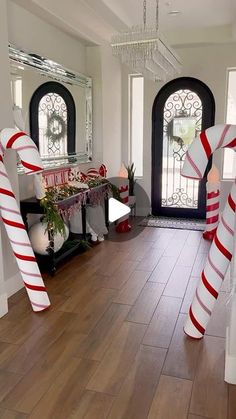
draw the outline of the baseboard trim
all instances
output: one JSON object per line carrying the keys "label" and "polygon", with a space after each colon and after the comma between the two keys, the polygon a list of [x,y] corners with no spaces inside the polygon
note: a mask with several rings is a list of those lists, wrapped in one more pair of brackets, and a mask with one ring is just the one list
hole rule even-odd
{"label": "baseboard trim", "polygon": [[4,293],[0,295],[0,318],[4,316],[8,313],[8,300],[7,293]]}

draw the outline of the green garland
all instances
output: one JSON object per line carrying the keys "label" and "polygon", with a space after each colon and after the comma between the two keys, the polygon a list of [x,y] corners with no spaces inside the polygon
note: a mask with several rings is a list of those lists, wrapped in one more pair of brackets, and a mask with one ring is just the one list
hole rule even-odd
{"label": "green garland", "polygon": [[[65,226],[64,222],[57,209],[54,202],[58,202],[75,194],[82,190],[73,186],[68,185],[64,185],[60,187],[52,187],[47,190],[44,198],[39,202],[44,211],[44,214],[42,220],[43,223],[46,224],[46,230],[52,230],[54,234],[61,234],[65,239],[66,233]],[[120,195],[118,187],[110,183],[107,179],[101,178],[96,178],[94,179],[88,179],[87,183],[90,189],[91,188],[106,184],[109,186],[113,196],[117,200],[121,201]]]}
{"label": "green garland", "polygon": [[46,229],[47,231],[52,230],[54,235],[58,234],[62,235],[65,239],[66,235],[65,225],[61,217],[52,201],[48,199],[47,194],[46,192],[46,196],[40,201],[40,205],[43,209],[44,210],[44,214],[42,220],[43,223],[46,224]]}

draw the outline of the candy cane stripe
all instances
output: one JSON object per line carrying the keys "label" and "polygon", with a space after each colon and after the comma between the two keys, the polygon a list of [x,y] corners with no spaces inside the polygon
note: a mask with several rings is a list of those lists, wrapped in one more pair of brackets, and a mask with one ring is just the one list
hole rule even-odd
{"label": "candy cane stripe", "polygon": [[222,145],[225,139],[225,137],[228,131],[231,126],[232,125],[228,124],[224,127],[222,134],[220,138],[220,140],[218,144],[217,148],[220,148]]}
{"label": "candy cane stripe", "polygon": [[205,330],[196,319],[194,315],[193,316],[192,308],[190,305],[189,313],[191,320],[194,325],[199,332],[203,335],[204,335],[205,331]]}
{"label": "candy cane stripe", "polygon": [[6,177],[4,178],[8,178],[7,174],[2,171],[0,171],[0,175]]}
{"label": "candy cane stripe", "polygon": [[221,217],[221,221],[224,226],[229,233],[233,236],[234,236],[234,232],[229,226],[226,222],[223,216]]}
{"label": "candy cane stripe", "polygon": [[30,146],[24,146],[15,148],[17,152],[24,150],[35,149],[37,150],[36,144],[35,146],[33,145]]}
{"label": "candy cane stripe", "polygon": [[16,245],[28,247],[31,247],[31,244],[29,243],[18,242],[11,239],[10,238],[10,242]]}
{"label": "candy cane stripe", "polygon": [[39,274],[37,274],[29,272],[24,271],[21,269],[20,268],[20,272],[25,275],[29,275],[28,276],[41,278],[41,275]]}
{"label": "candy cane stripe", "polygon": [[196,290],[196,296],[199,303],[205,312],[209,315],[211,315],[211,311],[208,309],[202,301],[200,297],[199,298],[198,290]]}
{"label": "candy cane stripe", "polygon": [[206,207],[206,211],[208,212],[213,211],[217,209],[219,209],[219,202],[217,202],[217,203],[209,205]]}
{"label": "candy cane stripe", "polygon": [[232,142],[224,146],[224,148],[228,147],[226,148],[232,148],[236,147],[236,137]]}
{"label": "candy cane stripe", "polygon": [[219,217],[217,214],[216,216],[207,218],[206,223],[209,224],[213,224],[217,222],[219,218]]}
{"label": "candy cane stripe", "polygon": [[37,259],[33,256],[28,256],[19,254],[15,252],[14,251],[14,255],[17,257],[15,258],[26,261],[35,262],[36,260]]}
{"label": "candy cane stripe", "polygon": [[21,223],[16,222],[6,219],[2,217],[3,222],[8,225],[14,227],[25,230],[25,225]]}
{"label": "candy cane stripe", "polygon": [[21,160],[22,165],[28,169],[29,169],[33,172],[31,173],[42,171],[42,168],[39,167],[26,162]]}
{"label": "candy cane stripe", "polygon": [[202,175],[200,171],[196,165],[191,158],[187,150],[186,154],[186,158],[189,162],[196,173],[198,177],[198,179],[202,177]]}
{"label": "candy cane stripe", "polygon": [[43,310],[48,309],[48,306],[46,305],[36,303],[31,300],[31,304],[35,306],[36,307],[42,308]]}
{"label": "candy cane stripe", "polygon": [[224,277],[224,276],[220,271],[213,263],[211,259],[210,253],[208,256],[208,260],[210,265],[215,272],[223,281]]}
{"label": "candy cane stripe", "polygon": [[3,188],[0,188],[0,194],[1,194],[9,196],[13,198],[15,198],[15,196],[13,192]]}
{"label": "candy cane stripe", "polygon": [[42,292],[46,291],[46,288],[43,286],[38,286],[30,284],[29,284],[24,281],[24,283],[26,287],[27,288],[31,290],[40,291],[44,291]]}
{"label": "candy cane stripe", "polygon": [[0,205],[0,209],[10,213],[12,213],[17,215],[21,215],[19,211],[13,210],[9,208],[1,206]]}
{"label": "candy cane stripe", "polygon": [[209,291],[212,296],[216,299],[218,298],[218,293],[211,285],[208,281],[205,275],[204,270],[202,273],[202,281],[207,290]]}
{"label": "candy cane stripe", "polygon": [[212,151],[206,135],[206,131],[203,131],[200,135],[200,139],[203,147],[205,151],[207,158],[209,159],[212,153]]}
{"label": "candy cane stripe", "polygon": [[222,253],[230,262],[232,258],[232,254],[225,248],[219,240],[217,236],[217,235],[216,233],[214,240],[215,244],[221,253]]}
{"label": "candy cane stripe", "polygon": [[19,138],[23,136],[26,136],[27,134],[21,131],[22,132],[18,132],[11,137],[7,143],[6,146],[7,150],[9,148],[13,148],[12,147],[15,141]]}
{"label": "candy cane stripe", "polygon": [[207,194],[207,199],[211,199],[215,198],[219,196],[219,190],[215,191],[214,191]]}
{"label": "candy cane stripe", "polygon": [[229,205],[234,212],[236,211],[236,204],[233,200],[231,194],[229,194],[228,199],[228,201]]}

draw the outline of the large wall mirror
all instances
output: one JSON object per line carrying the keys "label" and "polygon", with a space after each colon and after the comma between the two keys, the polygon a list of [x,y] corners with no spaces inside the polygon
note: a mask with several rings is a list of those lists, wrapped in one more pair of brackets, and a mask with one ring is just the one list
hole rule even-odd
{"label": "large wall mirror", "polygon": [[[92,78],[73,72],[49,59],[20,50],[10,44],[9,52],[11,71],[11,86],[15,123],[17,127],[29,133],[37,145],[45,167],[47,168],[88,162],[92,160]],[[17,171],[21,172],[20,164]]]}

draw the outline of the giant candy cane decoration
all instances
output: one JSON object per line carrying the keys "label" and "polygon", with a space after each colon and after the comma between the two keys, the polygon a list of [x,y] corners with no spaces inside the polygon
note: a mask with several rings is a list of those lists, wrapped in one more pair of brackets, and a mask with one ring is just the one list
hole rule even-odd
{"label": "giant candy cane decoration", "polygon": [[[196,338],[202,338],[209,320],[223,280],[232,257],[233,250],[234,230],[234,225],[236,201],[236,183],[234,182],[225,207],[210,250],[209,255],[194,297],[184,329],[185,333],[191,337]],[[186,155],[186,159],[182,171],[182,175],[189,178],[198,179],[202,179],[209,160],[214,151],[220,148],[231,148],[236,151],[236,125],[216,125],[202,132],[199,137],[195,138]]]}
{"label": "giant candy cane decoration", "polygon": [[31,246],[30,241],[23,222],[16,199],[11,186],[5,167],[3,160],[4,151],[7,149],[12,149],[16,150],[20,158],[26,174],[33,174],[42,171],[42,165],[38,151],[36,146],[33,142],[24,132],[20,132],[14,129],[5,129],[0,132],[0,210],[3,222],[5,226],[9,240],[25,285],[32,307],[34,311],[41,311],[46,309],[50,306],[50,302]]}

